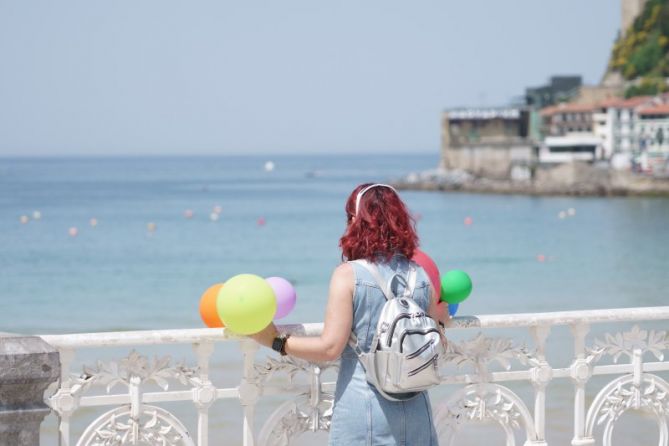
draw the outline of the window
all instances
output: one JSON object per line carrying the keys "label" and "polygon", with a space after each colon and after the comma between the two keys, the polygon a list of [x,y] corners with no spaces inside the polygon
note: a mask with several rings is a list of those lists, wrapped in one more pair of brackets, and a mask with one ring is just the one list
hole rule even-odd
{"label": "window", "polygon": [[594,153],[595,151],[595,146],[581,145],[577,145],[573,146],[567,146],[549,147],[550,152],[557,153],[563,153],[567,152],[578,153],[589,153],[587,152]]}

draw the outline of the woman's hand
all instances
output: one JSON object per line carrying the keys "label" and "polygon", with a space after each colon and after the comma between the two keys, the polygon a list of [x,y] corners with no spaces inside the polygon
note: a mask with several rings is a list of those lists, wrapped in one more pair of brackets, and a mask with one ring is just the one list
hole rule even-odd
{"label": "woman's hand", "polygon": [[[293,336],[287,339],[284,345],[284,349],[287,354],[293,356],[313,362],[324,362],[336,360],[341,354],[346,345],[351,332],[353,313],[353,291],[355,279],[351,265],[344,263],[335,269],[330,284],[330,288],[323,329],[321,336]],[[257,333],[250,336],[254,340],[263,345],[271,348],[274,338],[280,334],[272,322],[268,327]]]}
{"label": "woman's hand", "polygon": [[271,348],[274,338],[278,336],[279,332],[273,322],[265,328],[259,332],[249,336],[262,345],[266,346]]}

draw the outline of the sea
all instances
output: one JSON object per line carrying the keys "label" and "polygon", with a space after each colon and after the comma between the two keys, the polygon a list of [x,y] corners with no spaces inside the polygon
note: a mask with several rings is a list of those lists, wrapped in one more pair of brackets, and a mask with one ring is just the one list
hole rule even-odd
{"label": "sea", "polygon": [[[338,243],[346,224],[344,204],[351,191],[360,183],[392,181],[409,173],[436,168],[437,154],[278,155],[244,156],[0,158],[0,333],[45,334],[203,327],[198,310],[200,296],[209,286],[241,273],[284,277],[294,284],[298,297],[294,311],[278,323],[322,322],[331,272],[342,261]],[[460,305],[459,315],[515,313],[668,305],[669,299],[669,199],[632,197],[546,197],[445,192],[400,191],[415,219],[422,249],[434,259],[442,273],[454,268],[468,272],[474,284],[472,295]],[[565,445],[571,437],[572,385],[564,379],[549,399],[548,436]],[[616,433],[636,444],[656,444],[655,423],[642,417],[629,419]],[[221,421],[212,423],[212,436],[240,443],[239,405],[218,411]],[[569,332],[556,330],[553,352],[568,366],[571,350]],[[239,366],[239,354],[214,359],[222,376]],[[44,429],[43,444],[55,444],[55,419],[51,415]],[[468,429],[460,444],[478,444],[476,429]],[[638,422],[648,424],[639,443]]]}

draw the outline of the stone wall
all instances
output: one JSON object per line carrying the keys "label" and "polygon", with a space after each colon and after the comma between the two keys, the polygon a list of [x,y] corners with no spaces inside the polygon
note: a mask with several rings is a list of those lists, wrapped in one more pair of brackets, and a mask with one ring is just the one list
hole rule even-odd
{"label": "stone wall", "polygon": [[484,177],[494,179],[510,179],[511,168],[515,164],[522,164],[526,165],[531,163],[533,159],[533,148],[529,145],[521,146],[502,147],[495,145],[482,145],[478,146],[449,148],[443,152],[444,160],[444,164],[446,168],[464,170],[469,172],[476,176]]}

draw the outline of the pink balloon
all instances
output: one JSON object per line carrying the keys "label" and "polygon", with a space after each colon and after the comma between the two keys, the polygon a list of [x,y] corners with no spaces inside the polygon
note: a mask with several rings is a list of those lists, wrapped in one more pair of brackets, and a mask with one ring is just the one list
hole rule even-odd
{"label": "pink balloon", "polygon": [[296,293],[294,288],[290,282],[280,277],[268,277],[266,280],[273,290],[275,294],[277,302],[277,310],[273,320],[276,320],[282,318],[289,314],[295,306],[296,300]]}
{"label": "pink balloon", "polygon": [[433,260],[424,252],[419,249],[415,249],[412,260],[419,265],[425,270],[436,293],[437,301],[439,301],[441,294],[441,285],[439,269]]}

